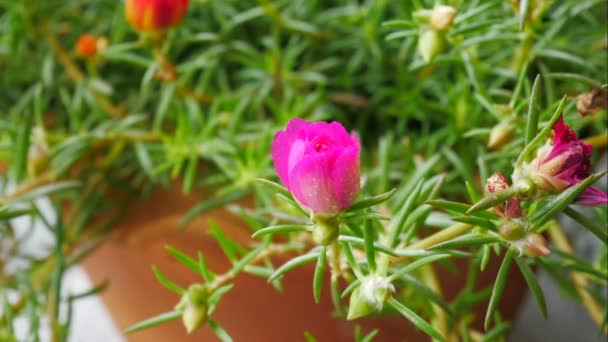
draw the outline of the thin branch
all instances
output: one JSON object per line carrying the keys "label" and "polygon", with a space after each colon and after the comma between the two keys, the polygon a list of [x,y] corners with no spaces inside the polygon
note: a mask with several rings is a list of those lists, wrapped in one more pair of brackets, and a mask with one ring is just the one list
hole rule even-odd
{"label": "thin branch", "polygon": [[472,225],[463,223],[458,223],[435,233],[405,248],[411,250],[425,249],[433,246],[440,243],[445,242],[469,232],[473,227]]}
{"label": "thin branch", "polygon": [[0,197],[0,202],[6,202],[29,192],[39,187],[53,182],[54,178],[52,172],[48,171],[38,177],[24,184],[16,189],[10,193]]}
{"label": "thin branch", "polygon": [[[289,252],[293,251],[293,249],[284,244],[272,244],[264,250],[250,261],[247,265],[255,265],[260,263],[271,257],[280,255]],[[218,288],[228,283],[236,278],[238,275],[238,273],[233,272],[231,268],[230,270],[220,275],[215,278],[211,287],[214,288]]]}

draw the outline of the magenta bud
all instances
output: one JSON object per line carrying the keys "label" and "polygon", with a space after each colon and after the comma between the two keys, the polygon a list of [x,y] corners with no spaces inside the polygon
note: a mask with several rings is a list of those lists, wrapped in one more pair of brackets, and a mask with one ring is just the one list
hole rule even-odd
{"label": "magenta bud", "polygon": [[351,205],[358,196],[360,188],[360,143],[355,133],[349,134],[343,126],[337,122],[328,123],[324,122],[318,122],[310,123],[302,119],[293,119],[288,124],[286,129],[277,133],[274,138],[272,145],[272,156],[275,168],[281,180],[301,206],[313,213],[315,217],[333,217]]}
{"label": "magenta bud", "polygon": [[[553,141],[544,145],[537,150],[536,157],[529,163],[524,163],[520,169],[516,170],[513,176],[514,180],[518,183],[530,180],[541,192],[550,193],[559,193],[589,176],[590,172],[590,161],[592,146],[578,139],[576,133],[569,128],[563,121],[563,115],[558,120],[553,127],[554,135]],[[608,194],[589,186],[577,199],[582,205],[600,205],[608,202]]]}

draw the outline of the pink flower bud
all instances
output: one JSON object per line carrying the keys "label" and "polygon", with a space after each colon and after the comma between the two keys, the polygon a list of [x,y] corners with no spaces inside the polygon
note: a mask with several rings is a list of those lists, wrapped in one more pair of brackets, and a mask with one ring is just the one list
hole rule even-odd
{"label": "pink flower bud", "polygon": [[543,236],[539,234],[531,234],[524,240],[523,245],[523,252],[527,255],[531,257],[542,256],[546,256],[550,254],[550,250],[547,247],[547,243]]}
{"label": "pink flower bud", "polygon": [[311,211],[316,215],[328,217],[334,216],[351,205],[357,197],[360,189],[360,143],[354,132],[349,135],[345,128],[338,122],[327,123],[319,122],[310,123],[301,119],[294,119],[289,122],[285,131],[280,131],[275,135],[272,145],[272,158],[279,177],[300,204]]}
{"label": "pink flower bud", "polygon": [[[520,202],[518,198],[514,197],[501,204],[494,207],[494,210],[497,215],[502,216],[508,218],[512,218],[519,217],[522,215]],[[486,189],[488,193],[492,193],[504,190],[510,187],[506,178],[499,171],[486,180]]]}
{"label": "pink flower bud", "polygon": [[[578,140],[576,133],[569,128],[563,121],[562,115],[553,127],[554,135],[553,141],[538,149],[535,159],[523,166],[522,172],[516,172],[514,178],[528,177],[542,190],[551,193],[557,193],[579,182],[589,176],[590,164],[590,158],[592,150],[592,146],[584,143],[582,140]],[[608,194],[589,186],[577,199],[582,205],[600,205],[608,202]]]}
{"label": "pink flower bud", "polygon": [[136,29],[145,32],[154,32],[159,31],[173,27],[179,24],[185,16],[188,8],[189,0],[126,0],[125,13],[128,22]]}
{"label": "pink flower bud", "polygon": [[486,189],[488,193],[492,193],[503,190],[507,189],[509,186],[508,181],[505,176],[501,173],[499,172],[495,172],[491,177],[487,179],[486,184]]}

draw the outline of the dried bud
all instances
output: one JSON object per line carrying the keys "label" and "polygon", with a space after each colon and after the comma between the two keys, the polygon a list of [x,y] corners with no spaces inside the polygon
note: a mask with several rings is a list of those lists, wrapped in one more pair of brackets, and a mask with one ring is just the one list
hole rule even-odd
{"label": "dried bud", "polygon": [[456,9],[450,6],[440,5],[435,6],[430,15],[430,24],[433,29],[440,31],[446,30],[452,26],[454,19],[456,15]]}
{"label": "dried bud", "polygon": [[429,63],[438,55],[442,52],[445,46],[445,38],[442,33],[432,29],[425,28],[421,30],[419,37],[418,48],[420,54],[425,62]]}
{"label": "dried bud", "polygon": [[209,295],[207,288],[200,284],[195,284],[190,286],[187,292],[183,296],[180,302],[176,307],[176,309],[183,310],[182,321],[188,333],[192,333],[203,325],[207,320],[208,303],[207,302]]}
{"label": "dried bud", "polygon": [[516,128],[509,122],[503,121],[493,127],[490,133],[488,143],[488,147],[492,149],[497,149],[501,148],[505,145],[510,142],[514,132]]}
{"label": "dried bud", "polygon": [[580,94],[577,98],[577,109],[578,113],[582,116],[586,116],[593,115],[603,109],[608,109],[608,92],[600,88],[595,88],[590,91],[586,93]]}
{"label": "dried bud", "polygon": [[188,8],[189,0],[127,0],[125,7],[125,14],[128,21],[134,28],[143,32],[156,32],[166,30],[179,24],[185,16]]}
{"label": "dried bud", "polygon": [[75,51],[77,56],[84,58],[92,57],[96,55],[106,49],[108,45],[108,40],[104,37],[99,37],[95,35],[87,33],[83,33],[78,39],[76,43]]}
{"label": "dried bud", "polygon": [[348,316],[346,318],[350,320],[366,316],[373,313],[381,310],[385,302],[388,298],[395,290],[393,285],[385,278],[373,275],[363,279],[359,287],[355,289],[351,295]]}

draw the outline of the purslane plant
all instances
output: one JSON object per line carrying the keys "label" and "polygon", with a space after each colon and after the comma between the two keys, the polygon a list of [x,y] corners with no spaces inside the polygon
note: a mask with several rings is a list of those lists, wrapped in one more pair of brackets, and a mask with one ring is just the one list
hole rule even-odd
{"label": "purslane plant", "polygon": [[[287,234],[309,245],[308,251],[277,268],[268,279],[271,283],[295,268],[307,263],[316,262],[313,284],[313,296],[318,303],[325,270],[331,269],[332,294],[337,314],[352,320],[382,311],[387,306],[400,313],[417,327],[437,340],[444,341],[452,338],[447,326],[456,322],[432,325],[400,300],[402,277],[421,271],[432,272],[432,265],[446,259],[462,257],[471,258],[475,254],[459,250],[463,247],[494,246],[505,250],[503,262],[494,286],[485,320],[486,330],[491,326],[498,303],[506,285],[508,268],[512,261],[516,260],[531,288],[542,313],[547,315],[544,299],[527,261],[550,254],[545,238],[539,233],[556,214],[577,200],[586,205],[605,205],[608,201],[606,193],[592,187],[592,183],[606,173],[589,176],[589,159],[591,147],[576,139],[576,135],[564,122],[560,105],[546,127],[554,127],[553,144],[538,146],[540,141],[547,138],[549,130],[545,128],[526,145],[515,167],[514,177],[516,186],[511,187],[500,172],[488,178],[486,185],[487,195],[471,206],[462,203],[432,200],[443,180],[425,181],[424,177],[407,193],[405,202],[391,217],[378,214],[395,191],[354,202],[359,191],[359,141],[353,132],[350,136],[340,123],[309,122],[299,119],[290,120],[285,130],[277,133],[271,146],[276,172],[288,188],[263,180],[309,219],[308,225],[288,223],[261,228],[253,234],[265,240],[260,246],[268,246],[270,236]],[[210,283],[191,285],[173,314],[166,314],[134,326],[130,331],[138,330],[181,315],[188,330],[202,325],[209,317],[208,307],[218,305],[217,299],[209,296],[217,291],[223,295],[226,288]],[[416,211],[424,207],[424,202],[463,215],[450,218],[457,223],[414,242],[411,233],[417,223],[407,221]],[[545,166],[541,180],[522,180],[517,167],[532,168],[537,172]],[[558,175],[571,181],[561,188],[545,187],[548,178]],[[264,249],[255,248],[241,260],[246,263],[257,262]],[[349,294],[348,314],[342,299]],[[339,284],[340,278],[348,284],[343,290]],[[525,153],[536,157],[527,163]],[[493,207],[495,214],[481,210]],[[557,159],[551,168],[544,165]],[[547,147],[555,151],[547,157]],[[538,126],[529,118],[528,125]],[[203,265],[201,274],[209,272]],[[240,271],[245,266],[239,261]]]}
{"label": "purslane plant", "polygon": [[[102,243],[128,203],[178,178],[185,193],[203,187],[208,195],[185,215],[181,229],[209,209],[224,206],[247,222],[257,243],[241,247],[214,224],[212,234],[232,264],[228,270],[210,270],[202,253],[196,258],[170,247],[168,254],[201,276],[201,282],[177,285],[154,266],[158,282],[181,297],[173,309],[128,328],[128,333],[180,318],[189,333],[208,325],[224,341],[232,340],[213,315],[241,272],[260,276],[279,289],[283,275],[305,264],[314,264],[309,297],[319,303],[324,278],[329,276],[336,316],[351,320],[378,314],[399,314],[435,340],[498,340],[509,327],[498,311],[514,263],[522,273],[543,316],[551,315],[533,270],[544,269],[564,292],[579,300],[602,331],[606,331],[607,299],[601,288],[606,285],[606,194],[591,185],[603,176],[598,158],[606,151],[606,32],[602,1],[459,1],[365,2],[253,1],[197,2],[158,0],[47,1],[0,2],[0,88],[0,175],[0,254],[1,278],[0,340],[39,340],[44,311],[55,342],[69,339],[73,302],[104,289],[104,282],[84,293],[61,294],[64,272]],[[584,261],[574,253],[561,227],[560,214],[566,214],[600,241],[599,262]],[[56,239],[44,258],[31,257],[23,247],[28,239],[13,222],[19,216],[44,225]],[[456,259],[469,265],[459,271],[467,281],[455,298],[447,298],[437,270],[452,267]],[[491,258],[502,262],[491,288],[478,289],[478,274],[487,270]],[[487,302],[484,332],[471,317],[474,305]],[[29,321],[27,336],[17,336],[14,322],[23,316]],[[248,195],[257,205],[246,209],[233,203]],[[40,208],[40,198],[51,198],[53,216]],[[575,210],[577,204],[596,206],[588,212]],[[276,265],[277,255],[289,255],[291,260]],[[376,333],[371,332],[357,340],[370,341]]]}

